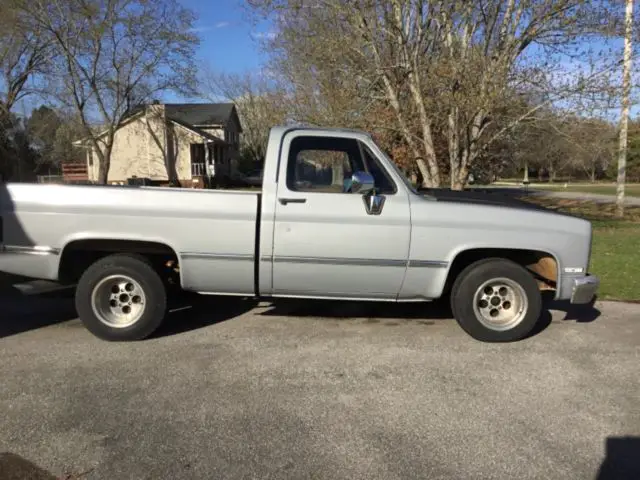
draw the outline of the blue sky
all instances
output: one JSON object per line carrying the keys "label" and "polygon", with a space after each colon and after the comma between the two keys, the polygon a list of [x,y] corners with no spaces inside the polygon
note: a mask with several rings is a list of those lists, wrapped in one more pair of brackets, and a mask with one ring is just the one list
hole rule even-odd
{"label": "blue sky", "polygon": [[[266,57],[261,53],[259,41],[269,35],[269,23],[254,24],[241,0],[181,0],[184,6],[194,11],[197,17],[194,31],[200,36],[201,42],[197,55],[198,63],[216,72],[236,73],[261,69],[260,68]],[[175,98],[166,98],[168,102]]]}

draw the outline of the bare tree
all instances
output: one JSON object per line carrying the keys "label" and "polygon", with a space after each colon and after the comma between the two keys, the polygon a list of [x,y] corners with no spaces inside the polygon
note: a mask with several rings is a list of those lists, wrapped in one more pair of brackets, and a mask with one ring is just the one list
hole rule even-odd
{"label": "bare tree", "polygon": [[[378,109],[378,104],[383,101],[394,113],[393,128],[400,133],[408,146],[426,185],[438,184],[440,180],[439,169],[434,151],[430,120],[423,91],[419,86],[421,73],[429,63],[429,29],[411,30],[411,37],[403,40],[397,27],[402,20],[397,2],[343,2],[336,0],[320,0],[312,3],[294,0],[287,2],[252,2],[283,13],[277,19],[279,33],[272,45],[285,53],[275,68],[293,83],[294,104],[299,105],[297,115],[307,122],[333,125],[344,122],[353,125],[364,122],[363,117]],[[421,121],[419,131],[414,128],[417,117]],[[299,114],[300,107],[307,107],[303,115]],[[409,69],[411,61],[417,68]]]}
{"label": "bare tree", "polygon": [[264,162],[268,140],[269,129],[273,126],[285,124],[287,120],[287,112],[291,107],[287,100],[285,93],[278,84],[272,81],[265,74],[216,74],[205,69],[201,75],[202,95],[210,100],[215,100],[222,97],[236,105],[243,131],[241,136],[240,151],[242,158],[250,164]]}
{"label": "bare tree", "polygon": [[[439,186],[447,169],[452,189],[464,188],[471,167],[492,144],[543,106],[585,89],[590,83],[581,78],[576,82],[559,82],[553,75],[566,59],[558,54],[574,52],[576,38],[597,32],[608,12],[584,0],[482,0],[474,2],[458,0],[306,0],[248,0],[260,12],[273,13],[276,35],[269,47],[278,49],[277,69],[293,82],[293,91],[298,92],[305,78],[303,91],[317,94],[327,82],[353,95],[346,105],[359,107],[362,117],[384,104],[394,112],[393,129],[401,135],[421,174],[424,186]],[[539,92],[541,101],[522,114],[508,118],[508,109],[503,108],[528,89]],[[446,169],[440,160],[437,146],[440,133],[446,138]],[[362,119],[350,108],[350,116],[345,116],[351,123]],[[533,45],[546,52],[542,54],[527,56]]]}
{"label": "bare tree", "polygon": [[107,182],[115,133],[123,121],[135,108],[168,90],[186,91],[193,87],[195,67],[193,59],[197,39],[191,32],[194,15],[174,0],[162,0],[151,2],[144,0],[24,0],[21,4],[22,12],[31,16],[47,38],[60,60],[51,65],[52,74],[49,78],[48,90],[62,103],[74,109],[83,127],[86,139],[99,161],[99,183]]}
{"label": "bare tree", "polygon": [[626,165],[628,142],[628,122],[630,98],[630,85],[631,63],[633,24],[633,0],[626,0],[625,30],[624,43],[622,109],[620,123],[619,152],[618,159],[617,189],[616,208],[617,217],[624,217],[624,202]]}
{"label": "bare tree", "polygon": [[591,182],[595,182],[597,174],[606,170],[614,154],[614,144],[615,130],[612,124],[596,117],[586,118],[572,117],[565,123],[562,133],[571,148],[569,154],[572,160],[572,166],[579,172],[583,172]]}
{"label": "bare tree", "polygon": [[26,88],[28,80],[38,74],[43,73],[47,62],[52,53],[40,28],[19,7],[19,3],[15,0],[0,0],[0,49],[0,67],[2,71],[0,106],[0,115],[8,115],[15,103],[33,91]]}

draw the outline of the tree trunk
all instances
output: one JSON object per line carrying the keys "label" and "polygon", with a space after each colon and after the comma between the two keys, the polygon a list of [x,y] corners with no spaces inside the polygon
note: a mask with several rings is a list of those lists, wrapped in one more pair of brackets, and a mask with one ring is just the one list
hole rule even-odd
{"label": "tree trunk", "polygon": [[399,101],[390,83],[386,77],[383,77],[386,86],[389,101],[396,114],[396,116],[402,135],[415,159],[418,168],[422,177],[421,187],[439,187],[439,180],[436,184],[432,178],[431,173],[422,158],[407,124],[402,113]]}
{"label": "tree trunk", "polygon": [[460,149],[458,131],[458,124],[457,111],[456,107],[452,107],[449,112],[448,117],[448,128],[447,135],[450,169],[450,188],[453,190],[462,190],[465,185],[460,185],[459,178],[460,170],[462,165],[462,161],[460,153]]}
{"label": "tree trunk", "polygon": [[434,184],[430,179],[429,172],[425,163],[421,158],[416,158],[416,162],[420,175],[421,179],[420,183],[422,187],[430,188],[434,188],[439,187],[439,184]]}
{"label": "tree trunk", "polygon": [[469,175],[469,166],[475,159],[477,155],[477,151],[472,151],[468,148],[459,149],[457,156],[451,160],[451,168],[450,189],[458,191],[464,190],[467,184]]}
{"label": "tree trunk", "polygon": [[456,179],[452,179],[451,184],[451,189],[456,191],[460,191],[464,190],[466,182],[464,183]]}
{"label": "tree trunk", "polygon": [[[163,152],[164,156],[168,179],[170,185],[180,185],[179,179],[176,166],[177,160],[177,154],[174,147],[177,141],[174,136],[173,128],[172,130],[167,123],[165,127],[166,129],[165,137],[166,145],[166,151]],[[211,160],[215,162],[215,158]],[[208,146],[204,147],[208,149]]]}
{"label": "tree trunk", "polygon": [[[451,107],[448,118],[448,143],[451,173],[450,181],[452,190],[463,190],[467,184],[470,167],[477,158],[479,152],[478,148],[479,140],[486,125],[484,112],[480,111],[475,115],[470,129],[466,130],[459,125],[459,114],[458,107]],[[461,130],[466,132],[462,142],[463,148],[461,145],[460,134]]]}
{"label": "tree trunk", "polygon": [[98,181],[97,179],[98,184],[103,185],[107,184],[108,178],[108,170],[105,163],[101,160],[99,162]]}
{"label": "tree trunk", "polygon": [[[439,186],[439,178],[434,179],[431,172],[427,167],[421,155],[411,132],[404,117],[400,104],[397,93],[388,75],[383,69],[379,68],[381,76],[387,92],[387,100],[395,112],[399,127],[403,137],[415,158],[416,163],[422,177],[422,187],[435,187]],[[379,59],[377,51],[374,46],[374,53],[379,63]],[[433,161],[437,160],[434,152]],[[432,161],[429,157],[427,161]]]}
{"label": "tree trunk", "polygon": [[100,148],[96,148],[97,153],[99,160],[98,184],[102,185],[106,185],[108,181],[108,176],[110,168],[110,159],[113,143],[113,139],[111,139],[108,146],[105,147],[104,152]]}
{"label": "tree trunk", "polygon": [[441,183],[439,169],[433,143],[433,137],[430,123],[419,86],[415,73],[410,73],[408,77],[409,79],[409,87],[418,110],[420,121],[420,125],[422,133],[422,146],[426,157],[430,180],[433,187],[439,187]]}
{"label": "tree trunk", "polygon": [[342,162],[334,162],[332,170],[332,186],[338,186],[342,187],[344,182],[344,170]]}
{"label": "tree trunk", "polygon": [[618,217],[624,217],[624,203],[626,172],[626,162],[628,143],[628,122],[630,99],[630,83],[633,17],[633,0],[627,0],[626,5],[625,28],[624,54],[623,77],[623,89],[622,108],[620,124],[619,152],[618,159],[617,191],[616,206],[616,213]]}

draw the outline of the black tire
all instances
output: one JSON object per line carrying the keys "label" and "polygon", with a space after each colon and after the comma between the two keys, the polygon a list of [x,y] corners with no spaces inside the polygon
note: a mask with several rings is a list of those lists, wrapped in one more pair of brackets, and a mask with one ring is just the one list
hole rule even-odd
{"label": "black tire", "polygon": [[[161,324],[165,317],[167,309],[167,296],[165,286],[160,276],[143,256],[124,254],[114,254],[100,259],[93,264],[84,272],[79,281],[76,290],[75,304],[78,315],[87,329],[98,338],[109,341],[133,341],[145,339],[154,332]],[[138,319],[133,324],[121,327],[114,327],[104,322],[94,310],[92,298],[94,291],[104,280],[116,275],[122,275],[134,280],[142,290],[144,300],[140,308],[142,312]]]}
{"label": "black tire", "polygon": [[[542,307],[541,294],[536,281],[530,272],[515,262],[500,258],[491,258],[478,261],[470,265],[461,272],[456,279],[452,288],[450,300],[454,317],[463,330],[476,340],[487,342],[511,342],[526,338],[532,332],[540,318]],[[496,329],[497,327],[489,328],[474,308],[476,292],[485,282],[498,278],[505,278],[520,286],[526,298],[527,306],[521,319],[510,328],[502,330]],[[498,308],[503,308],[501,304]]]}

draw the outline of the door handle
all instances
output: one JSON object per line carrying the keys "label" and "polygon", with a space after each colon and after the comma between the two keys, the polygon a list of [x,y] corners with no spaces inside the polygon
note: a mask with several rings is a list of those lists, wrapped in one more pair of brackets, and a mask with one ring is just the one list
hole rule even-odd
{"label": "door handle", "polygon": [[278,198],[279,202],[283,205],[287,205],[289,203],[306,203],[306,199],[304,198]]}

